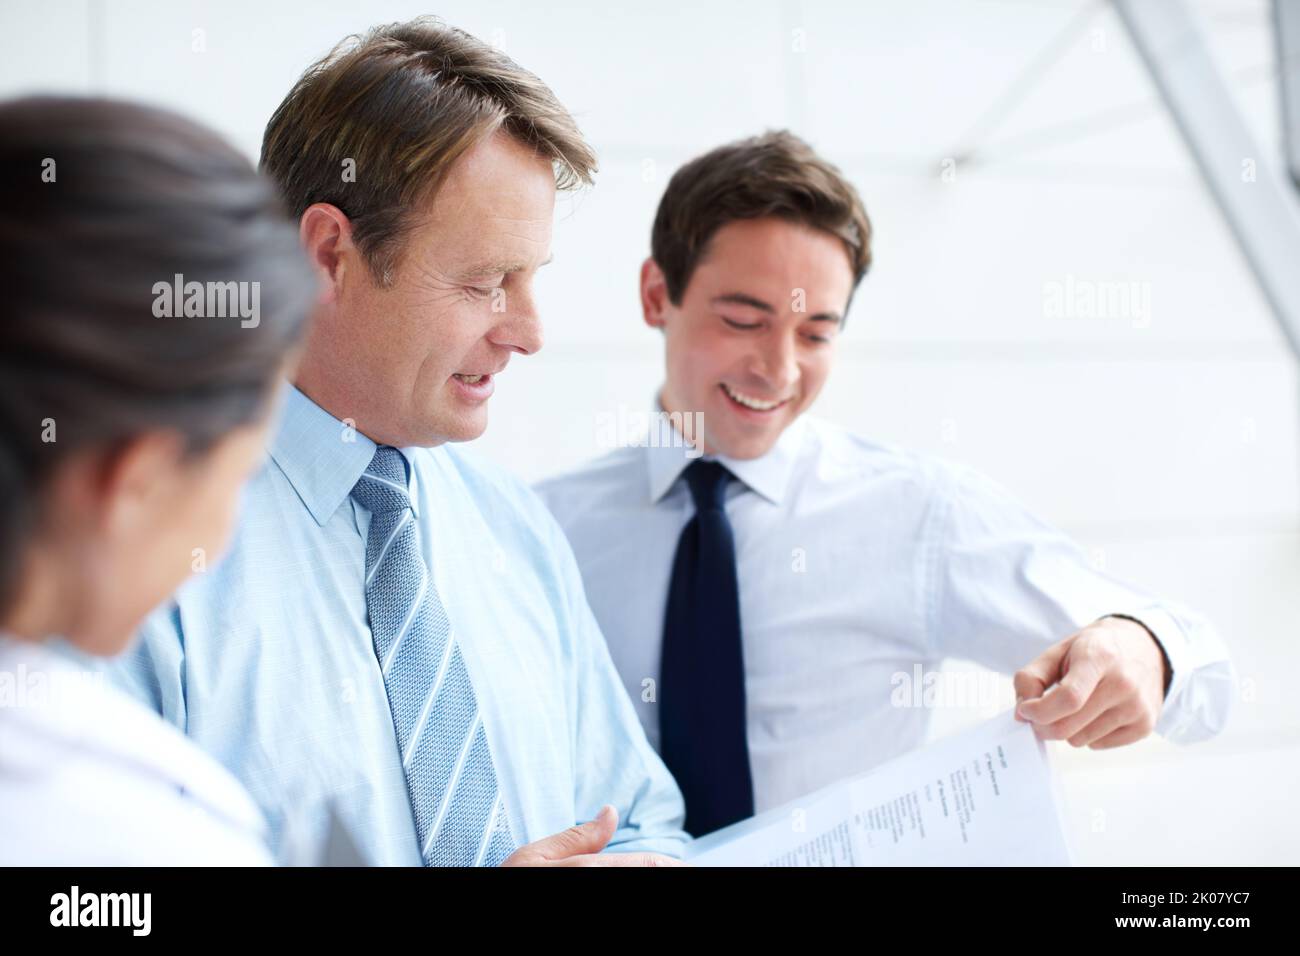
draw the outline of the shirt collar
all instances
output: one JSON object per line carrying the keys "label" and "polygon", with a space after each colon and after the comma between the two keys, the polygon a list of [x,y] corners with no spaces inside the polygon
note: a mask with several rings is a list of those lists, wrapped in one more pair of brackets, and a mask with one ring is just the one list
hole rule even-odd
{"label": "shirt collar", "polygon": [[[278,426],[269,444],[269,452],[317,523],[323,526],[348,498],[353,488],[372,460],[378,446],[374,442],[321,407],[295,386],[285,382]],[[412,449],[402,447],[401,452],[407,460],[410,477],[409,492],[414,516],[419,517],[417,488]]]}
{"label": "shirt collar", "polygon": [[[772,503],[781,504],[791,479],[803,441],[804,423],[802,415],[784,430],[772,449],[758,458],[741,460],[722,455],[703,456],[707,460],[717,460],[747,486]],[[667,418],[657,396],[646,448],[649,473],[650,502],[655,504],[667,493],[690,462],[701,457],[696,450],[688,445]]]}

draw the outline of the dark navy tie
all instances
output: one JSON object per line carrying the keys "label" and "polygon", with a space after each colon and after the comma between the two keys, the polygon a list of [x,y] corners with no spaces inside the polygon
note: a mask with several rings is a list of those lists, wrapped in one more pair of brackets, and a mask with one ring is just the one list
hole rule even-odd
{"label": "dark navy tie", "polygon": [[695,460],[684,472],[697,510],[681,534],[675,556],[665,618],[659,688],[661,756],[682,790],[686,807],[685,829],[696,837],[753,815],[753,792],[746,734],[746,700],[734,539],[724,505],[729,471],[718,462]]}

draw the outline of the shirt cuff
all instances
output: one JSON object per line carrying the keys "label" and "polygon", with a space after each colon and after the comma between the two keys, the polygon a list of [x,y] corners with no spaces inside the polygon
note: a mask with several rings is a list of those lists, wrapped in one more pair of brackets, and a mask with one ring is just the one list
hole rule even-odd
{"label": "shirt cuff", "polygon": [[1164,654],[1170,668],[1170,679],[1164,695],[1164,701],[1154,729],[1156,733],[1168,739],[1179,736],[1177,729],[1183,723],[1180,707],[1182,693],[1194,674],[1196,666],[1196,654],[1184,629],[1169,612],[1159,606],[1148,605],[1103,615],[1135,621],[1150,633]]}

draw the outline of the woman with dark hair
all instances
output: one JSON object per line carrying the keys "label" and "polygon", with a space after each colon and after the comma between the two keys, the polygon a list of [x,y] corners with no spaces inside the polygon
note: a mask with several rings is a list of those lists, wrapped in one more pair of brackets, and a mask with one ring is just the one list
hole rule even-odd
{"label": "woman with dark hair", "polygon": [[261,814],[233,777],[169,725],[77,663],[78,652],[107,657],[125,650],[140,620],[193,572],[202,572],[228,544],[242,481],[260,461],[277,383],[290,363],[316,294],[314,281],[269,183],[217,135],[172,113],[116,101],[66,98],[29,98],[0,104],[0,529],[0,864],[269,863],[260,835]]}

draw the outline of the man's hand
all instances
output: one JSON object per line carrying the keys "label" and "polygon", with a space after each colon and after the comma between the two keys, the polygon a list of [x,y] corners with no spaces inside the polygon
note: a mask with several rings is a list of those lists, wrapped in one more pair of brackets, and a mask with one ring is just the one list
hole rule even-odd
{"label": "man's hand", "polygon": [[1013,677],[1017,700],[1016,718],[1033,723],[1036,735],[1042,739],[1065,739],[1074,746],[1102,749],[1126,745],[1144,738],[1153,730],[1163,705],[1167,667],[1162,649],[1142,625],[1122,618],[1103,618],[1048,649]]}
{"label": "man's hand", "polygon": [[501,866],[684,866],[680,861],[655,853],[600,853],[617,830],[618,814],[614,807],[605,804],[594,820],[568,829],[519,848],[503,862]]}

